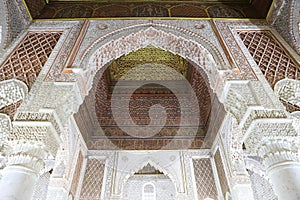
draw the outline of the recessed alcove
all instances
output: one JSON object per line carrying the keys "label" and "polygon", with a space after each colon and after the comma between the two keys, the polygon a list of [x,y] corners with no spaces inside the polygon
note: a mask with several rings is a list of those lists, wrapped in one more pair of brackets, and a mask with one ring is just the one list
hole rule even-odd
{"label": "recessed alcove", "polygon": [[[78,126],[86,142],[89,149],[98,150],[114,150],[112,149],[133,150],[182,149],[189,149],[210,148],[225,115],[225,111],[210,87],[208,79],[203,69],[184,58],[153,46],[149,45],[147,47],[134,51],[111,62],[106,66],[99,70],[94,78],[93,85],[75,117]],[[148,135],[148,132],[156,132],[156,134]]]}

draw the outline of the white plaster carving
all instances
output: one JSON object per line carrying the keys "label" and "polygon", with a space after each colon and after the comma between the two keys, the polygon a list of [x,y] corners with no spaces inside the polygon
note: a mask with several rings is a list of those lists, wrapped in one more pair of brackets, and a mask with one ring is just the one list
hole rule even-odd
{"label": "white plaster carving", "polygon": [[8,116],[4,114],[0,113],[0,169],[3,169],[5,166],[6,161],[6,157],[9,152],[8,140],[8,136],[10,133],[12,129],[11,125],[11,121],[9,117],[10,116]]}
{"label": "white plaster carving", "polygon": [[[260,81],[229,81],[222,77],[224,70],[229,69],[227,61],[222,51],[223,58],[218,58],[218,53],[210,51],[203,43],[199,42],[203,37],[198,32],[203,35],[207,32],[214,37],[209,22],[205,22],[204,33],[197,29],[197,33],[187,31],[179,34],[168,33],[168,28],[177,26],[176,21],[170,21],[167,25],[159,21],[155,24],[135,21],[119,22],[105,22],[105,28],[99,30],[98,21],[92,21],[92,25],[75,59],[74,64],[79,69],[71,68],[70,79],[73,83],[46,82],[55,81],[61,74],[62,80],[67,77],[67,73],[60,73],[63,67],[76,39],[82,23],[76,22],[35,22],[29,30],[40,30],[49,25],[48,29],[66,29],[58,45],[54,51],[38,79],[30,94],[16,115],[13,131],[8,130],[10,143],[15,147],[9,159],[9,165],[23,164],[27,167],[32,167],[38,170],[43,167],[42,158],[47,154],[39,149],[45,149],[55,156],[61,140],[63,141],[60,147],[54,172],[56,177],[51,179],[47,199],[66,199],[68,195],[69,181],[74,167],[72,160],[79,148],[78,143],[72,144],[80,133],[73,129],[65,128],[71,115],[75,113],[92,84],[95,73],[113,59],[150,44],[182,56],[191,60],[204,69],[210,78],[211,87],[217,91],[218,95],[225,104],[226,108],[236,119],[228,120],[228,125],[222,137],[226,138],[226,132],[230,132],[230,140],[226,141],[227,154],[231,162],[232,174],[237,175],[232,181],[232,185],[249,184],[248,179],[243,176],[239,177],[238,174],[244,170],[243,161],[242,142],[246,142],[247,150],[255,155],[264,156],[264,165],[272,165],[279,160],[296,160],[296,154],[290,151],[284,152],[285,148],[291,149],[290,143],[297,135],[296,120],[291,120],[277,103],[270,88],[266,89],[266,84]],[[117,199],[126,180],[136,171],[149,163],[166,174],[175,183],[178,194],[178,199],[194,199],[194,193],[190,161],[193,156],[209,156],[209,150],[198,150],[200,151],[168,152],[123,152],[119,153],[90,151],[87,156],[101,156],[106,158],[106,169],[104,181],[104,199]],[[180,26],[186,28],[194,28],[194,22],[181,22]],[[45,78],[52,65],[55,71]],[[277,144],[276,149],[269,145],[268,140]],[[220,49],[217,39],[214,44]],[[12,95],[14,99],[18,99],[20,95],[16,97]],[[82,75],[81,80],[76,75]],[[9,90],[5,95],[11,95]],[[112,188],[117,188],[111,194]],[[63,46],[69,46],[65,50]],[[54,59],[58,54],[58,60]],[[91,34],[96,30],[95,35]],[[61,49],[61,54],[57,51]]]}
{"label": "white plaster carving", "polygon": [[143,48],[149,45],[152,45],[158,48],[169,51],[173,53],[189,59],[198,65],[201,66],[208,75],[211,87],[213,88],[216,82],[219,77],[218,70],[223,68],[222,63],[215,62],[217,61],[208,50],[200,44],[196,42],[193,42],[182,37],[179,37],[151,27],[146,29],[111,41],[96,49],[89,59],[89,62],[84,66],[83,71],[84,76],[87,80],[87,89],[89,90],[92,86],[93,78],[98,70],[103,67],[107,63],[114,59],[126,54],[127,54],[133,50]]}
{"label": "white plaster carving", "polygon": [[[176,189],[178,193],[184,192],[184,182],[182,179],[183,175],[181,170],[182,168],[180,160],[180,156],[179,152],[139,152],[129,153],[131,152],[126,153],[120,152],[118,155],[118,162],[117,160],[118,165],[116,169],[115,186],[115,193],[119,194],[122,190],[126,181],[130,177],[136,172],[141,169],[149,163],[149,164],[162,172],[172,180],[176,186]],[[169,158],[174,155],[176,158],[173,162]],[[121,159],[125,157],[125,155],[128,159],[128,161]]]}
{"label": "white plaster carving", "polygon": [[10,79],[12,80],[1,81],[0,84],[0,109],[11,104],[16,103],[16,102],[21,100],[27,96],[28,90],[27,86],[22,82],[16,79]]}
{"label": "white plaster carving", "polygon": [[299,80],[289,79],[288,78],[278,81],[274,87],[274,91],[278,96],[280,98],[290,103],[299,107],[300,107],[300,82]]}

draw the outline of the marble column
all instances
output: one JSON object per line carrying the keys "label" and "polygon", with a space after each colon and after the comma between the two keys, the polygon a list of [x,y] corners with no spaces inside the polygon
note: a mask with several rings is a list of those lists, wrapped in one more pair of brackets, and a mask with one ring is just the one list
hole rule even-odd
{"label": "marble column", "polygon": [[30,200],[32,196],[34,189],[35,183],[38,177],[38,175],[44,164],[43,160],[46,156],[46,152],[43,143],[38,142],[34,141],[13,141],[12,148],[13,146],[12,153],[9,155],[7,165],[2,172],[2,178],[0,184],[0,200]]}
{"label": "marble column", "polygon": [[293,144],[289,141],[282,139],[272,140],[267,140],[259,149],[259,154],[262,155],[263,163],[266,168],[266,173],[270,181],[274,191],[277,196],[279,200],[300,200],[300,164],[298,159],[297,150]]}

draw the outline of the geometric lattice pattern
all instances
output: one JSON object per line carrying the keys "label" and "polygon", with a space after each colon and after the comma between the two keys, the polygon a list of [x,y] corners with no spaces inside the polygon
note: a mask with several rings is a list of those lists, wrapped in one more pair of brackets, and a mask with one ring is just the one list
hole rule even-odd
{"label": "geometric lattice pattern", "polygon": [[198,200],[203,200],[206,198],[218,199],[218,195],[215,182],[214,179],[211,162],[210,158],[202,158],[200,159],[193,159],[194,175],[195,173],[196,184],[198,196]]}
{"label": "geometric lattice pattern", "polygon": [[104,171],[105,167],[105,160],[93,158],[89,158],[87,162],[87,164],[86,168],[83,182],[80,195],[80,200],[99,200],[101,195],[101,191],[103,182]]}
{"label": "geometric lattice pattern", "polygon": [[49,186],[50,176],[51,174],[48,172],[46,172],[40,176],[36,182],[33,195],[32,200],[45,200],[47,198],[48,184]]}
{"label": "geometric lattice pattern", "polygon": [[255,199],[264,200],[278,200],[278,198],[275,194],[273,189],[272,189],[271,185],[268,180],[256,173],[251,172],[250,175],[251,184],[253,192],[254,197]]}
{"label": "geometric lattice pattern", "polygon": [[4,107],[5,108],[1,108],[0,111],[0,113],[2,113],[7,115],[11,118],[9,119],[13,119],[13,115],[14,116],[16,112],[18,107],[20,106],[23,101],[24,100],[21,100],[17,101],[17,102]]}
{"label": "geometric lattice pattern", "polygon": [[250,53],[253,57],[255,61],[260,68],[265,77],[273,89],[276,83],[280,80],[286,78],[300,80],[300,68],[297,64],[280,44],[274,38],[274,37],[270,31],[237,31],[244,44],[248,49]]}
{"label": "geometric lattice pattern", "polygon": [[80,176],[80,174],[82,167],[84,158],[81,151],[80,150],[78,157],[75,170],[73,176],[72,182],[70,190],[70,194],[71,193],[74,198],[76,194],[76,193],[79,180]]}
{"label": "geometric lattice pattern", "polygon": [[218,149],[215,154],[214,156],[215,164],[216,166],[219,179],[222,192],[224,199],[226,195],[226,192],[229,192],[229,187],[226,176],[225,172],[224,167],[221,156],[219,149]]}
{"label": "geometric lattice pattern", "polygon": [[28,32],[24,38],[17,47],[12,53],[4,62],[0,67],[0,81],[16,78],[24,82],[28,87],[30,89],[51,53],[53,49],[57,43],[62,33],[57,31],[55,32]]}

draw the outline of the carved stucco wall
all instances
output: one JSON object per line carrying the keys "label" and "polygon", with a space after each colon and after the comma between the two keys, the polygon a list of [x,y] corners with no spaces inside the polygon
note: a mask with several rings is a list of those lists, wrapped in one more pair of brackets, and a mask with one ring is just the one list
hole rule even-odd
{"label": "carved stucco wall", "polygon": [[163,175],[134,175],[128,179],[127,182],[124,187],[124,192],[122,196],[122,200],[135,200],[142,199],[143,193],[143,186],[146,184],[152,183],[154,187],[155,194],[156,200],[176,200],[176,191],[175,187],[173,183],[167,176]]}
{"label": "carved stucco wall", "polygon": [[299,80],[300,78],[300,70],[299,65],[297,62],[288,52],[278,41],[274,35],[269,31],[251,30],[253,31],[238,31],[239,35],[243,41],[244,44],[248,49],[250,53],[259,67],[272,88],[274,88],[274,85],[280,80],[286,78],[294,79]]}
{"label": "carved stucco wall", "polygon": [[2,54],[4,49],[8,47],[17,37],[23,30],[27,28],[30,23],[30,18],[27,12],[22,0],[5,0],[0,2],[1,19],[0,26],[2,30],[1,31],[1,38],[0,45],[1,49],[0,54]]}
{"label": "carved stucco wall", "polygon": [[267,20],[268,20],[270,24],[276,28],[276,29],[292,47],[296,50],[299,55],[300,53],[300,35],[299,31],[300,13],[300,2],[297,0],[275,0],[270,14]]}
{"label": "carved stucco wall", "polygon": [[34,192],[32,199],[33,200],[45,200],[47,196],[48,188],[49,183],[51,174],[48,172],[44,172],[46,173],[41,174],[37,181],[36,182]]}
{"label": "carved stucco wall", "polygon": [[[17,120],[23,120],[25,121],[30,119],[31,113],[26,113],[26,111],[36,111],[40,108],[58,109],[59,113],[56,117],[60,119],[63,123],[76,109],[75,108],[79,105],[73,106],[75,100],[71,98],[65,94],[79,92],[70,84],[54,84],[50,82],[43,81],[39,78],[39,88],[36,88],[33,92],[36,98],[27,102],[22,109],[25,115],[19,114]],[[253,81],[249,82],[243,82],[243,84],[237,84],[233,87],[231,91],[236,92],[242,91],[239,95],[243,98],[247,100],[245,105],[245,109],[247,110],[247,106],[253,103],[259,105],[263,105],[270,108],[274,108],[278,106],[275,99],[267,95],[269,91],[262,87],[260,82]],[[73,22],[69,22],[63,25],[70,28],[65,31],[69,33],[74,31],[73,34],[71,33],[70,40],[66,40],[67,37],[65,33],[62,36],[64,42],[58,44],[60,48],[63,46],[66,48],[71,48],[73,47],[65,46],[78,32],[79,23]],[[69,77],[65,74],[61,75],[61,70],[58,70],[64,65],[58,65],[55,59],[55,66],[53,66],[57,71],[49,75],[48,80],[56,81],[60,79],[65,81],[69,78],[76,77],[74,74]],[[263,111],[261,112],[256,112],[260,115],[250,114],[250,116],[243,125],[246,124],[245,129],[247,129],[253,120],[259,117],[274,117],[274,115],[268,115]],[[219,28],[220,28],[229,34],[229,35],[233,33],[231,31],[228,27],[228,23],[221,23]],[[248,70],[252,71],[246,67],[246,69],[242,74],[244,78],[247,77],[253,80],[253,76],[244,72]],[[41,118],[44,120],[48,120],[55,125],[55,120],[50,117],[48,118]],[[62,24],[54,22],[56,23],[52,23],[52,27],[62,27]],[[183,163],[185,163],[185,169],[187,169],[190,161],[183,160]],[[60,59],[64,60],[63,54],[61,54],[57,59],[61,61]],[[32,121],[39,120],[40,115],[37,115],[37,118],[33,117]],[[44,71],[41,77],[46,77],[47,71]],[[67,104],[66,111],[59,106],[63,106],[66,104]],[[187,176],[191,177],[189,170],[186,170]],[[66,53],[68,56],[68,51],[63,51],[59,53]],[[49,63],[46,69],[50,69],[51,65]],[[128,51],[134,49],[134,46],[128,49]],[[21,129],[20,133],[24,133],[26,131]],[[50,96],[55,93],[56,98]],[[257,96],[253,99],[254,93],[253,90]],[[187,183],[189,190],[191,186]],[[232,44],[236,48],[237,44]],[[54,100],[58,98],[60,100],[59,102],[56,100]],[[112,47],[112,51],[116,50]],[[62,79],[66,76],[66,80]],[[79,100],[76,104],[80,104]],[[247,66],[247,61],[245,57],[246,63]],[[40,25],[36,25],[37,28]],[[126,32],[123,34],[127,34]],[[241,60],[238,62],[242,62]],[[71,28],[75,27],[74,29]]]}
{"label": "carved stucco wall", "polygon": [[115,184],[114,187],[115,194],[120,194],[123,190],[124,185],[129,177],[130,177],[136,172],[141,169],[149,163],[149,164],[165,174],[174,182],[177,193],[184,192],[184,180],[182,179],[183,175],[180,153],[175,151],[170,151],[168,152],[152,152],[146,153],[148,152],[119,153],[118,162],[117,160],[118,165],[115,170],[116,170]]}
{"label": "carved stucco wall", "polygon": [[[27,32],[23,38],[21,37],[21,41],[17,44],[15,48],[3,61],[0,67],[0,77],[1,85],[5,84],[3,85],[6,87],[5,91],[2,89],[3,92],[5,92],[3,96],[4,100],[10,102],[5,102],[5,105],[2,105],[3,101],[1,98],[0,112],[9,115],[12,119],[17,109],[20,105],[25,95],[23,95],[23,98],[12,97],[12,95],[17,95],[15,88],[7,83],[11,80],[14,82],[18,81],[22,83],[26,88],[26,95],[28,90],[30,90],[43,67],[53,50],[59,39],[61,35],[61,32],[54,31],[45,33],[41,32]],[[12,79],[17,79],[15,81]]]}

